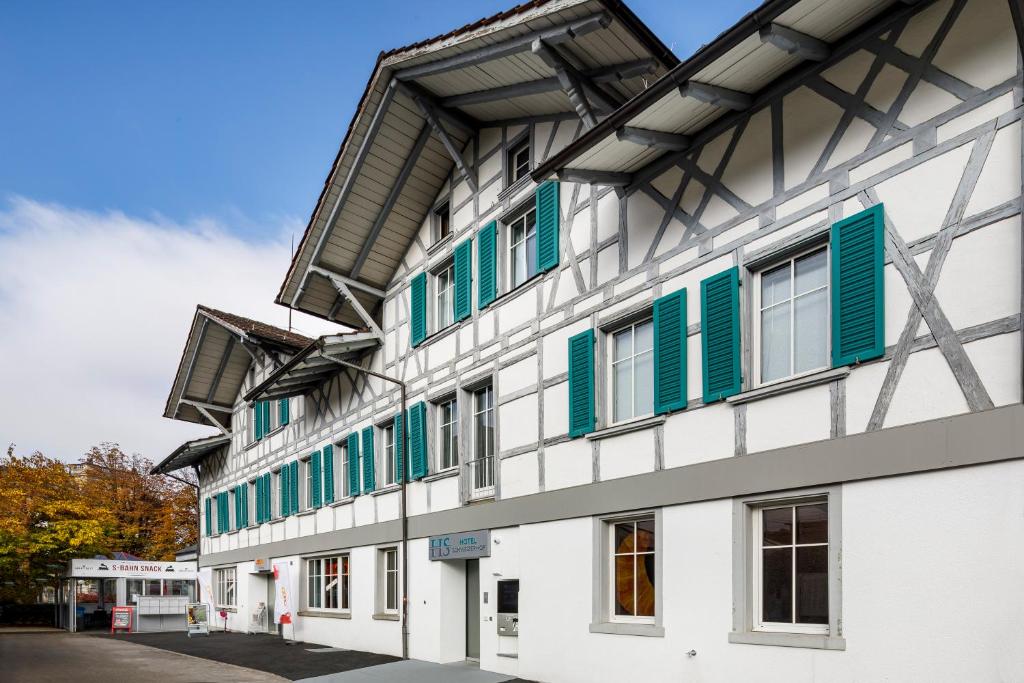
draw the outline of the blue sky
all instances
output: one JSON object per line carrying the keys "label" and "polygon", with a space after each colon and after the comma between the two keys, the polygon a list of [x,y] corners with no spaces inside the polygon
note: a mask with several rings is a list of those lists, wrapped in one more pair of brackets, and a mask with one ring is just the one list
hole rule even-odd
{"label": "blue sky", "polygon": [[[287,327],[288,311],[272,302],[289,264],[290,238],[300,237],[379,51],[434,36],[509,7],[515,0],[325,2],[154,0],[125,2],[10,0],[0,3],[0,157],[0,330],[0,452],[12,442],[20,455],[36,451],[71,461],[105,440],[158,462],[184,440],[211,434],[211,428],[162,418],[165,402],[197,304],[204,304]],[[720,0],[715,3],[642,1],[630,5],[681,58],[687,56],[756,5],[754,0]],[[296,313],[293,328],[311,336],[337,330],[336,326]]]}
{"label": "blue sky", "polygon": [[[119,210],[135,216],[164,216],[176,221],[215,216],[242,235],[262,235],[278,229],[284,217],[306,221],[379,51],[435,35],[509,7],[514,0],[329,2],[201,1],[86,2],[8,2],[0,5],[0,89],[5,95],[0,117],[0,197],[15,195],[94,211]],[[756,5],[752,0],[719,0],[715,3],[638,0],[630,5],[681,58],[690,54]]]}

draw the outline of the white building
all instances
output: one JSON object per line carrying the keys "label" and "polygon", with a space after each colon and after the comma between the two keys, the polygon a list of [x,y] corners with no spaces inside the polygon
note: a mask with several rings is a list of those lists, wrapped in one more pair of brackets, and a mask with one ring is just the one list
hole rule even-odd
{"label": "white building", "polygon": [[[224,435],[185,445],[158,468],[198,465],[203,503],[200,573],[240,631],[274,584],[255,562],[289,562],[299,607],[293,635],[306,642],[401,655],[403,582],[406,586],[409,657],[440,662],[477,658],[481,667],[540,681],[1024,681],[1024,493],[1021,314],[1021,3],[1017,0],[770,0],[681,63],[617,0],[553,0],[533,3],[380,57],[276,301],[348,327],[316,341],[202,308],[191,331],[165,415],[219,427]],[[497,593],[519,586],[516,635],[499,635]],[[406,383],[409,441],[402,446],[399,386],[344,362]],[[396,450],[410,455],[405,522]],[[472,559],[457,559],[460,538],[473,538]]]}

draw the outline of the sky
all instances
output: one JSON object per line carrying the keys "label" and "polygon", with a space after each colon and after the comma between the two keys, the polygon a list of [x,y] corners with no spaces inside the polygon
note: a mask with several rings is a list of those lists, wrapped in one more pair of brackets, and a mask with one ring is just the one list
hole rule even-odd
{"label": "sky", "polygon": [[[14,443],[17,454],[36,452],[74,462],[93,445],[111,441],[158,462],[184,440],[210,434],[210,428],[162,418],[163,408],[196,305],[201,303],[286,327],[289,313],[271,302],[287,270],[291,239],[298,243],[379,52],[436,35],[508,8],[515,0],[248,1],[155,0],[151,2],[12,0],[0,4],[0,449]],[[753,0],[684,1],[633,0],[629,5],[682,60],[759,4]],[[295,314],[295,329],[313,335],[332,330],[325,322]]]}

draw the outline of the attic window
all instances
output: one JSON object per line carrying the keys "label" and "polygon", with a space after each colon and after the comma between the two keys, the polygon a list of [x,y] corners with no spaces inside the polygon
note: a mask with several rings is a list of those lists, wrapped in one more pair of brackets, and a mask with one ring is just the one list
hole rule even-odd
{"label": "attic window", "polygon": [[451,234],[450,216],[450,204],[446,202],[434,210],[435,238],[435,242],[439,242],[445,239]]}
{"label": "attic window", "polygon": [[527,175],[530,170],[530,149],[529,138],[527,135],[523,140],[513,145],[509,148],[507,153],[508,185],[511,185]]}

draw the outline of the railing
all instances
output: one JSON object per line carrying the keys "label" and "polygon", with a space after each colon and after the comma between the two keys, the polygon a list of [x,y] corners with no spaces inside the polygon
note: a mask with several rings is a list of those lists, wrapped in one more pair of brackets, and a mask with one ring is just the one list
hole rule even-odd
{"label": "railing", "polygon": [[486,456],[481,458],[467,462],[467,473],[471,499],[486,498],[494,495],[494,456]]}

